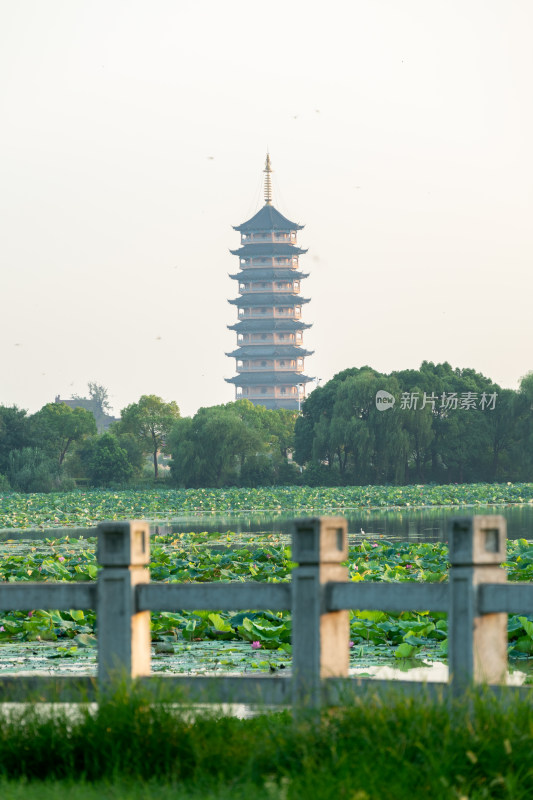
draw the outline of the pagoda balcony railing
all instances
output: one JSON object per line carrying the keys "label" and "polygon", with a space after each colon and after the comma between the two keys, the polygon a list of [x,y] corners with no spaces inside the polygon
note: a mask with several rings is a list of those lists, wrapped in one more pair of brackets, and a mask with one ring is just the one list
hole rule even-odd
{"label": "pagoda balcony railing", "polygon": [[274,257],[261,257],[240,258],[240,266],[247,269],[260,268],[297,268],[298,266],[298,260],[297,256],[288,258]]}
{"label": "pagoda balcony railing", "polygon": [[266,233],[244,234],[241,235],[241,243],[246,244],[252,242],[264,243],[265,242],[279,242],[284,243],[288,242],[292,243],[296,242],[296,233],[282,233],[268,232]]}
{"label": "pagoda balcony railing", "polygon": [[244,295],[259,293],[271,292],[278,293],[285,293],[289,292],[295,294],[300,294],[300,287],[293,284],[288,284],[280,288],[274,284],[267,284],[267,286],[246,288],[246,284],[239,284],[239,294]]}
{"label": "pagoda balcony railing", "polygon": [[301,373],[304,371],[304,367],[275,367],[271,366],[269,367],[237,367],[236,370],[239,375],[257,374],[260,375],[267,373],[279,374],[292,373]]}
{"label": "pagoda balcony railing", "polygon": [[303,372],[304,368],[304,365],[296,366],[288,366],[273,365],[271,361],[265,366],[237,366],[236,371],[240,373],[256,372],[260,373],[265,372]]}
{"label": "pagoda balcony railing", "polygon": [[303,336],[288,338],[288,334],[283,338],[275,335],[274,339],[271,335],[264,338],[257,339],[248,337],[246,338],[238,338],[236,343],[240,346],[245,345],[256,346],[277,344],[284,345],[299,345],[303,344]]}
{"label": "pagoda balcony railing", "polygon": [[298,395],[296,391],[292,392],[291,387],[287,387],[285,393],[281,393],[279,389],[275,391],[270,390],[265,393],[257,392],[250,392],[250,394],[246,395],[246,399],[258,401],[266,399],[277,399],[296,400],[298,399]]}
{"label": "pagoda balcony railing", "polygon": [[249,391],[251,392],[242,397],[249,400],[260,400],[276,398],[277,396],[273,390],[266,390],[265,392]]}
{"label": "pagoda balcony railing", "polygon": [[281,312],[268,307],[265,307],[263,311],[256,312],[244,309],[239,309],[239,319],[255,319],[259,318],[268,319],[299,319],[301,316],[301,311],[293,310],[292,307],[287,307],[287,311],[283,311]]}
{"label": "pagoda balcony railing", "polygon": [[268,387],[265,392],[260,391],[250,388],[250,392],[237,392],[235,396],[238,399],[247,399],[251,401],[258,401],[260,402],[267,399],[281,399],[298,401],[298,399],[303,400],[305,396],[303,393],[300,393],[300,398],[298,398],[298,393],[296,389],[292,390],[293,387],[285,387],[286,391],[282,394],[280,387],[272,388]]}

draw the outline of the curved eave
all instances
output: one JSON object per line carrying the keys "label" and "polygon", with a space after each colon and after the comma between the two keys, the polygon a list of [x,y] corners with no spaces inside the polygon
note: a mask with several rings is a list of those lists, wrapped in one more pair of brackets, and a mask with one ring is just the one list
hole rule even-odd
{"label": "curved eave", "polygon": [[288,257],[308,253],[308,248],[304,249],[288,243],[273,243],[268,243],[246,244],[235,250],[230,250],[231,254],[244,258],[277,257]]}
{"label": "curved eave", "polygon": [[313,355],[314,351],[305,350],[304,348],[292,344],[282,345],[284,344],[266,345],[259,344],[257,345],[245,345],[237,349],[230,353],[225,353],[229,357],[233,357],[238,359],[253,358],[260,358],[264,357],[269,358],[277,357],[284,358],[304,358]]}
{"label": "curved eave", "polygon": [[310,302],[310,298],[303,298],[295,294],[278,294],[248,293],[240,296],[234,299],[229,299],[227,303],[240,307],[268,307],[273,306],[290,307],[302,305],[306,304]]}
{"label": "curved eave", "polygon": [[285,385],[294,386],[307,383],[315,379],[299,373],[286,372],[288,373],[278,372],[244,372],[239,375],[232,378],[226,378],[225,381],[241,387],[246,386],[254,386]]}
{"label": "curved eave", "polygon": [[309,277],[309,273],[305,273],[284,267],[278,268],[274,267],[269,269],[253,268],[244,269],[236,274],[228,274],[231,279],[242,281],[269,280],[294,279],[299,280]]}
{"label": "curved eave", "polygon": [[226,326],[230,330],[234,330],[238,332],[272,332],[276,331],[289,333],[294,331],[307,329],[312,327],[312,323],[305,323],[299,320],[271,318],[263,319],[252,319],[240,320],[236,323]]}

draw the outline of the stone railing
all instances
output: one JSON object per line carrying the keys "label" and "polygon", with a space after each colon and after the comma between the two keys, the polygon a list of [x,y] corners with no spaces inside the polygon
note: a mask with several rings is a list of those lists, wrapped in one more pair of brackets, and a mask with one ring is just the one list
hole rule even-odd
{"label": "stone railing", "polygon": [[[351,582],[343,562],[348,558],[347,521],[341,517],[301,519],[294,523],[292,559],[297,564],[288,583],[193,583],[173,584],[149,581],[150,544],[148,523],[140,521],[101,523],[98,527],[98,560],[102,568],[97,581],[90,583],[0,583],[0,610],[51,608],[62,610],[94,608],[97,612],[98,679],[75,676],[0,676],[0,700],[24,699],[30,695],[47,700],[69,700],[95,697],[98,686],[105,687],[117,675],[140,680],[143,684],[181,689],[189,700],[299,706],[344,703],[351,696],[385,686],[408,692],[419,692],[422,684],[409,681],[385,681],[349,677],[349,608],[395,612],[411,610],[448,612],[449,618],[449,683],[425,684],[427,692],[455,696],[473,683],[504,684],[507,667],[507,613],[533,613],[533,584],[508,584],[503,564],[506,552],[506,524],[502,516],[476,516],[452,521],[450,529],[450,570],[448,583],[384,582]],[[203,610],[292,610],[292,673],[258,676],[150,676],[150,611]],[[530,694],[528,687],[512,689]]]}

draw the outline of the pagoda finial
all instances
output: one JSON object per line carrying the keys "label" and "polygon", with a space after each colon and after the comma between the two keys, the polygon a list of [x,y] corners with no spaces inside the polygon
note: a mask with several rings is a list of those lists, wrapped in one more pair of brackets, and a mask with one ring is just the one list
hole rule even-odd
{"label": "pagoda finial", "polygon": [[272,171],[270,157],[268,150],[267,152],[264,173],[265,173],[264,196],[266,205],[271,205],[272,201],[272,188],[271,175]]}

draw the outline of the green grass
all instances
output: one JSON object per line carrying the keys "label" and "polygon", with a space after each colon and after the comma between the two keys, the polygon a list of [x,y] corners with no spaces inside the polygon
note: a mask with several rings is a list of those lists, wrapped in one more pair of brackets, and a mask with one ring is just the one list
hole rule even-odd
{"label": "green grass", "polygon": [[25,780],[18,781],[0,781],[0,797],[5,800],[177,800],[248,800],[283,800],[286,792],[275,785],[260,790],[255,784],[238,786],[224,786],[217,789],[208,788],[184,789],[183,785],[172,783],[164,784],[154,781],[140,783],[136,781],[126,780],[93,783],[66,781],[29,782]]}
{"label": "green grass", "polygon": [[170,796],[185,798],[279,798],[283,800],[346,800],[422,798],[530,798],[533,775],[533,722],[531,703],[510,699],[506,705],[487,694],[477,693],[451,709],[444,702],[431,702],[421,693],[417,699],[370,695],[341,709],[324,710],[319,720],[304,714],[296,721],[286,712],[245,719],[210,716],[192,718],[190,712],[182,713],[169,703],[152,704],[148,695],[121,687],[114,696],[102,702],[96,711],[69,718],[60,712],[41,715],[31,708],[18,718],[0,710],[0,790],[2,798],[62,797],[87,797],[162,798]]}

